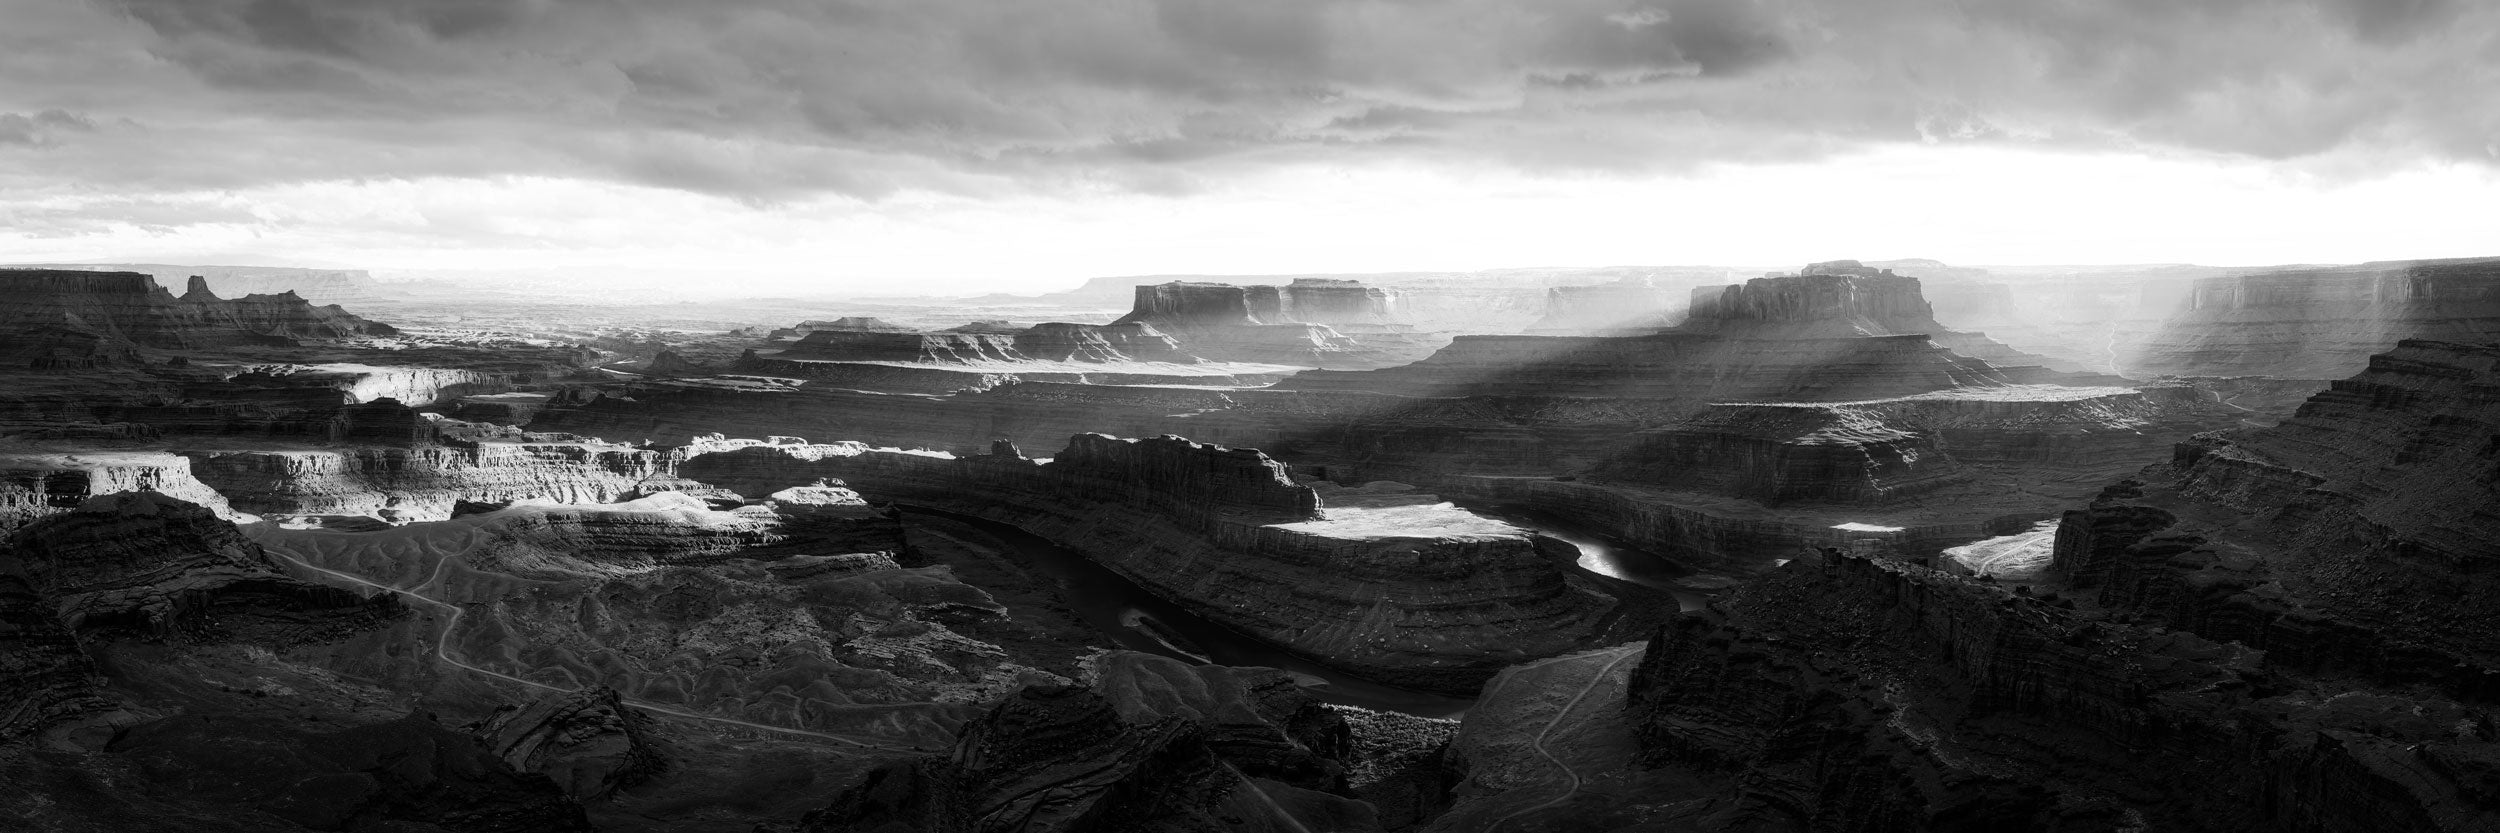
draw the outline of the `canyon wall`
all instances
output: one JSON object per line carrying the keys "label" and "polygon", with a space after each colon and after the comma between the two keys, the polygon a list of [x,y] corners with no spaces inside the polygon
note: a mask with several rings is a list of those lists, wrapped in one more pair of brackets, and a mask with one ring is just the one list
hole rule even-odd
{"label": "canyon wall", "polygon": [[2090,508],[2065,515],[2051,571],[2105,603],[2197,633],[2265,648],[2269,662],[2304,672],[2355,674],[2396,684],[2430,684],[2476,700],[2500,697],[2500,635],[2489,600],[2500,592],[2490,568],[2500,553],[2500,381],[2500,347],[2412,340],[2370,360],[2367,370],[2316,395],[2281,425],[2200,436],[2179,446],[2173,458],[2111,488]]}
{"label": "canyon wall", "polygon": [[1174,438],[1127,440],[1079,434],[1057,458],[1031,461],[1004,444],[990,454],[964,458],[870,449],[854,444],[803,447],[744,444],[715,451],[690,445],[679,473],[706,482],[745,483],[748,490],[833,476],[871,496],[1007,522],[1087,554],[1154,593],[1215,621],[1330,665],[1403,685],[1440,690],[1470,688],[1504,663],[1574,648],[1599,631],[1609,601],[1572,581],[1530,533],[1444,505],[1323,509],[1312,489],[1291,483],[1283,466],[1254,450],[1222,448]]}
{"label": "canyon wall", "polygon": [[2351,266],[2211,277],[2195,281],[2186,305],[2149,338],[2125,351],[2122,364],[2128,374],[2194,376],[2265,376],[2306,379],[2338,379],[2360,371],[2371,357],[2407,338],[2477,343],[2500,339],[2500,259],[2378,262]]}
{"label": "canyon wall", "polygon": [[187,452],[189,471],[244,511],[275,516],[369,516],[404,522],[447,519],[461,502],[492,503],[537,500],[584,504],[612,503],[649,492],[675,490],[685,485],[671,476],[665,453],[569,436],[471,429],[465,424],[445,422],[398,442],[370,442],[340,448],[306,449],[199,450]]}

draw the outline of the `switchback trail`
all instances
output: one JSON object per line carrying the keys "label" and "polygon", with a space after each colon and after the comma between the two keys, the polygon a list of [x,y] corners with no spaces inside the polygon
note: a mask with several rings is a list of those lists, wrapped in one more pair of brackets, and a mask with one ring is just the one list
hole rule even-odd
{"label": "switchback trail", "polygon": [[[1553,731],[1601,684],[1609,679],[1614,669],[1624,662],[1642,655],[1636,651],[1627,651],[1599,669],[1583,687],[1562,707],[1539,733],[1532,745],[1536,752],[1563,772],[1568,780],[1567,788],[1556,796],[1538,804],[1507,814],[1492,821],[1485,827],[1486,831],[1496,831],[1513,819],[1557,805],[1578,794],[1583,783],[1582,777],[1566,763],[1552,753],[1546,745]],[[1548,664],[1563,658],[1557,658],[1537,664]]]}

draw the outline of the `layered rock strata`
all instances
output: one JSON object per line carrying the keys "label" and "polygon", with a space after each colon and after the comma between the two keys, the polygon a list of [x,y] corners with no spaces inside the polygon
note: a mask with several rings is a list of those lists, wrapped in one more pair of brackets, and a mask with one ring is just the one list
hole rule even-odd
{"label": "layered rock strata", "polygon": [[409,427],[413,436],[369,437],[344,447],[299,449],[201,450],[186,452],[191,472],[244,511],[271,516],[367,516],[402,522],[446,520],[460,502],[499,503],[527,500],[588,504],[612,503],[645,493],[696,487],[674,480],[663,452],[560,434],[529,433],[443,420],[419,421]]}
{"label": "layered rock strata", "polygon": [[0,663],[12,671],[2,689],[11,705],[0,709],[0,739],[16,737],[119,708],[109,691],[95,653],[120,638],[189,643],[245,639],[276,646],[315,641],[332,641],[396,615],[400,608],[395,598],[364,599],[346,591],[301,581],[230,523],[208,509],[155,491],[135,491],[93,497],[71,512],[48,517],[9,534],[0,553],[0,620],[14,626],[0,636]]}
{"label": "layered rock strata", "polygon": [[1329,665],[1413,687],[1446,690],[1470,687],[1502,664],[1572,649],[1603,629],[1608,600],[1568,578],[1532,535],[1509,525],[1441,505],[1321,510],[1316,493],[1291,481],[1284,466],[1251,449],[1228,449],[1174,438],[1123,440],[1080,434],[1055,458],[1036,462],[1003,445],[990,454],[966,458],[870,449],[854,444],[806,447],[754,446],[694,457],[679,466],[685,477],[708,480],[717,472],[785,471],[790,480],[836,477],[872,496],[940,508],[1016,525],[1086,554],[1155,593],[1210,619]]}
{"label": "layered rock strata", "polygon": [[487,749],[516,771],[536,773],[550,778],[569,795],[582,800],[598,799],[648,780],[667,768],[667,760],[657,746],[651,717],[626,705],[613,688],[593,687],[578,692],[547,695],[518,708],[498,714],[476,732]]}
{"label": "layered rock strata", "polygon": [[801,831],[880,833],[979,833],[1016,830],[1093,831],[1249,830],[1268,831],[1374,829],[1370,808],[1348,800],[1246,775],[1210,740],[1204,723],[1177,713],[1138,723],[1101,695],[1080,686],[1036,686],[1016,692],[967,729],[951,754],[880,768],[830,806],[802,820]]}
{"label": "layered rock strata", "polygon": [[980,390],[1015,381],[1054,381],[1093,384],[1177,384],[1249,386],[1271,383],[1293,369],[1285,366],[1206,362],[1148,323],[1133,322],[1109,325],[1046,323],[1016,332],[945,332],[923,333],[828,329],[813,331],[784,350],[768,354],[751,352],[731,365],[737,372],[791,377],[821,384],[876,391],[943,393],[958,390]]}
{"label": "layered rock strata", "polygon": [[72,512],[92,498],[116,493],[144,491],[158,492],[226,515],[231,511],[223,496],[192,475],[190,459],[160,452],[109,452],[0,454],[0,536],[44,517]]}
{"label": "layered rock strata", "polygon": [[2122,357],[2127,372],[2142,375],[2211,376],[2267,376],[2304,379],[2337,379],[2362,370],[2371,357],[2408,338],[2475,343],[2500,339],[2500,259],[2377,262],[2352,266],[2212,277],[2195,281],[2185,308],[2169,319],[2156,333]]}
{"label": "layered rock strata", "polygon": [[2066,513],[2050,573],[2106,604],[2185,630],[2264,648],[2269,663],[2308,673],[2355,674],[2396,684],[2430,684],[2476,700],[2500,696],[2500,631],[2492,626],[2490,565],[2500,552],[2500,395],[2500,347],[2407,340],[2371,361],[2369,369],[2318,394],[2279,426],[2201,436],[2180,445],[2174,458],[2114,487],[2090,508]]}

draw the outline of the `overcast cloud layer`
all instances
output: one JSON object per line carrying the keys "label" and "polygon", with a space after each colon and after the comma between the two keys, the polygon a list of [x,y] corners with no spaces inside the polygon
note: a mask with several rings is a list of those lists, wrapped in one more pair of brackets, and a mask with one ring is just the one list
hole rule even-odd
{"label": "overcast cloud layer", "polygon": [[644,186],[774,207],[833,196],[878,202],[917,192],[985,199],[1088,193],[1186,196],[1275,170],[1421,166],[1546,178],[1674,175],[1715,165],[1809,161],[1891,145],[1981,146],[2251,161],[2358,179],[2435,163],[2500,164],[2500,4],[2457,0],[1326,0],[72,0],[0,0],[0,187],[18,232],[74,234],[94,223],[144,228],[238,220],[253,209],[195,195],[335,181],[539,177]]}

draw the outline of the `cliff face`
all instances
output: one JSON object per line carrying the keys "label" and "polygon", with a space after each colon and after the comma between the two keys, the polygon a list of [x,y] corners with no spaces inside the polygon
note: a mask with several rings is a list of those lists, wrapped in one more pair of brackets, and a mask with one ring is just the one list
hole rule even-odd
{"label": "cliff face", "polygon": [[107,495],[91,499],[74,512],[44,520],[17,532],[11,539],[14,566],[34,590],[53,601],[55,618],[70,630],[116,625],[159,634],[215,626],[203,619],[226,595],[245,594],[295,600],[305,604],[349,605],[356,600],[350,593],[295,580],[229,523],[207,509],[161,493],[142,491]]}
{"label": "cliff face", "polygon": [[72,512],[92,498],[122,492],[153,491],[197,505],[223,517],[231,511],[223,496],[193,476],[190,461],[177,455],[153,452],[105,452],[74,455],[26,454],[0,456],[0,536],[44,517]]}
{"label": "cliff face", "polygon": [[2386,351],[2405,338],[2477,343],[2500,339],[2500,260],[2486,259],[2393,262],[2206,278],[2195,281],[2185,309],[2169,319],[2156,333],[2122,357],[2127,372],[2145,375],[2214,376],[2258,375],[2311,379],[2341,378],[2362,369],[2372,355]]}
{"label": "cliff face", "polygon": [[2500,591],[2487,567],[2500,552],[2500,410],[2500,348],[2408,340],[2370,361],[2369,369],[2320,393],[2280,426],[2203,436],[2179,446],[2174,459],[2110,490],[2094,507],[2066,515],[2052,569],[2107,603],[2184,629],[2265,648],[2270,662],[2305,671],[2353,673],[2393,682],[2434,684],[2470,698],[2500,698],[2500,637],[2489,601]]}
{"label": "cliff face", "polygon": [[1283,286],[1246,286],[1253,317],[1266,322],[1295,322],[1332,325],[1388,325],[1405,323],[1401,308],[1402,292],[1366,285],[1357,280],[1313,278],[1298,278]]}
{"label": "cliff face", "polygon": [[1215,621],[1330,665],[1400,684],[1438,690],[1470,688],[1502,663],[1569,650],[1599,632],[1607,600],[1571,582],[1529,533],[1443,505],[1372,508],[1322,508],[1314,491],[1286,480],[1282,466],[1254,450],[1203,445],[1176,438],[1125,440],[1080,434],[1057,458],[1037,463],[1007,447],[969,459],[868,449],[860,446],[750,446],[690,457],[679,469],[690,478],[770,471],[794,481],[834,476],[871,495],[1007,522],[1087,554],[1154,593]]}
{"label": "cliff face", "polygon": [[[2471,830],[2493,797],[2481,782],[2496,745],[2475,710],[2450,701],[2356,689],[2345,681],[2270,677],[2250,648],[2132,624],[2029,588],[2017,591],[1899,563],[1829,552],[1793,562],[1659,632],[1642,651],[1569,658],[1538,670],[1581,695],[1557,707],[1548,689],[1494,690],[1465,729],[1499,738],[1513,711],[1545,715],[1544,737],[1591,739],[1529,749],[1488,743],[1466,759],[1472,782],[1489,788],[1462,829],[1586,827],[1633,816],[1680,829],[1930,831],[2181,829],[2212,830]],[[1607,765],[1605,738],[1630,736],[1632,767]],[[1501,778],[1550,772],[1554,765],[1589,767],[1581,777]],[[1608,671],[1637,663],[1620,683]]]}
{"label": "cliff face", "polygon": [[405,522],[446,519],[460,502],[505,503],[526,499],[589,504],[613,503],[644,492],[678,489],[661,452],[561,435],[512,433],[477,440],[444,435],[429,426],[419,426],[425,433],[390,444],[364,444],[325,450],[198,451],[189,453],[189,467],[199,479],[247,512],[277,516],[363,515]]}
{"label": "cliff face", "polygon": [[821,361],[879,362],[943,365],[972,365],[1040,361],[1096,363],[1145,362],[1195,363],[1202,360],[1186,352],[1176,341],[1147,324],[1134,322],[1111,325],[1048,323],[1013,332],[951,332],[925,333],[827,329],[814,331],[772,358]]}
{"label": "cliff face", "polygon": [[12,738],[117,709],[118,697],[107,691],[95,653],[118,639],[135,638],[179,644],[247,639],[279,647],[300,642],[334,640],[396,614],[400,606],[391,598],[364,600],[352,593],[298,580],[235,527],[209,510],[158,492],[138,491],[92,497],[73,511],[48,517],[9,534],[0,550],[0,620],[14,626],[0,637],[0,665],[12,671],[0,685],[10,704],[0,707],[0,738]]}

